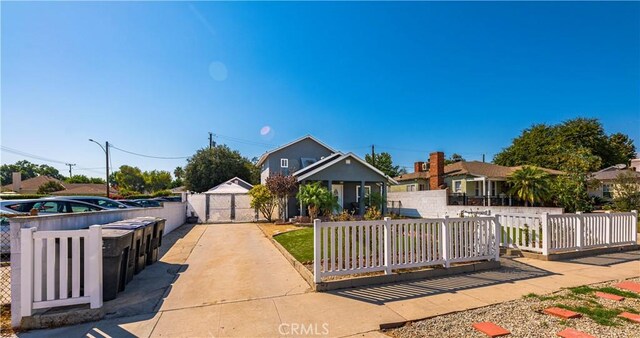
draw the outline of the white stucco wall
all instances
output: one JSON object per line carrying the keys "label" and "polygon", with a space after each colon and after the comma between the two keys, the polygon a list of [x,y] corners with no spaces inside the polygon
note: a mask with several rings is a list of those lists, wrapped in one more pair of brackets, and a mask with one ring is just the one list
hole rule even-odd
{"label": "white stucco wall", "polygon": [[390,207],[392,201],[399,201],[403,204],[399,214],[411,217],[423,217],[427,218],[434,217],[442,217],[446,215],[451,217],[455,217],[459,216],[461,211],[491,211],[492,215],[498,213],[529,213],[538,214],[546,212],[550,214],[560,214],[563,212],[562,208],[536,207],[521,207],[517,206],[513,207],[505,206],[463,206],[447,205],[447,190],[431,190],[427,191],[403,192],[389,192],[386,197]]}

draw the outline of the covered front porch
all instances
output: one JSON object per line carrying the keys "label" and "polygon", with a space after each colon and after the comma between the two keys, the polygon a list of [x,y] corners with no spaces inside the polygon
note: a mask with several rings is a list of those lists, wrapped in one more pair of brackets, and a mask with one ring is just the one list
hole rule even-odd
{"label": "covered front porch", "polygon": [[449,196],[448,201],[448,205],[492,206],[512,206],[513,201],[512,197],[509,193],[509,185],[505,179],[497,178],[482,177],[468,177],[464,179],[456,180],[452,180],[452,191]]}
{"label": "covered front porch", "polygon": [[[376,182],[362,181],[349,181],[326,180],[319,181],[321,185],[331,192],[337,198],[339,209],[332,211],[335,213],[346,211],[354,215],[358,215],[362,216],[366,211],[375,201],[372,200],[372,194],[378,194],[382,197],[382,201],[386,200],[387,183],[383,181]],[[306,206],[298,202],[298,211],[301,216],[307,216]],[[382,213],[386,213],[386,203],[381,203]],[[301,185],[310,183],[315,181],[303,181]]]}

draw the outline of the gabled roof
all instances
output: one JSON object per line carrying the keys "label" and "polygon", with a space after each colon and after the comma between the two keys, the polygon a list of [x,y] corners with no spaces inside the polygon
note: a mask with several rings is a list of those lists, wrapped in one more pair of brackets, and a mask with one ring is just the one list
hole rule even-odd
{"label": "gabled roof", "polygon": [[345,159],[350,158],[354,159],[378,174],[386,178],[390,182],[394,184],[399,184],[394,179],[388,176],[381,171],[352,153],[351,152],[346,154],[340,154],[340,156],[333,157],[329,160],[323,162],[311,170],[306,171],[299,176],[294,173],[293,177],[295,176],[299,182],[319,172],[340,162]]}
{"label": "gabled roof", "polygon": [[302,141],[306,139],[310,139],[334,153],[338,152],[337,151],[310,135],[307,135],[303,137],[286,144],[279,147],[266,152],[262,155],[256,164],[257,166],[261,166],[264,161],[266,160],[269,155],[275,152],[288,147],[292,145]]}
{"label": "gabled roof", "polygon": [[[58,191],[51,194],[53,195],[105,195],[106,186],[105,184],[83,183],[63,183],[65,190]],[[115,194],[119,192],[112,187],[110,187],[110,194]]]}
{"label": "gabled roof", "polygon": [[[63,182],[57,179],[47,176],[41,175],[43,176],[38,176],[21,181],[20,186],[20,191],[16,191],[16,193],[29,194],[36,193],[38,189],[41,185],[50,181],[55,181],[63,185]],[[13,191],[13,184],[8,184],[3,186],[2,187],[2,191]]]}
{"label": "gabled roof", "polygon": [[249,183],[245,181],[238,177],[233,178],[228,180],[212,188],[205,192],[205,194],[229,194],[246,193],[254,186]]}
{"label": "gabled roof", "polygon": [[640,172],[626,168],[626,166],[615,165],[615,166],[608,167],[596,172],[592,173],[592,178],[599,180],[615,180],[620,173],[627,172],[639,179],[640,179]]}
{"label": "gabled roof", "polygon": [[[505,179],[515,171],[520,169],[524,166],[518,166],[510,167],[498,165],[491,163],[476,161],[460,161],[445,166],[444,171],[444,176],[470,175],[472,176],[492,178]],[[394,178],[399,181],[405,181],[419,179],[430,179],[430,173],[426,170],[425,172],[410,173]],[[537,167],[540,169],[551,175],[562,175],[563,171]]]}
{"label": "gabled roof", "polygon": [[339,152],[332,154],[321,159],[320,160],[313,163],[293,173],[292,176],[298,176],[310,171],[315,168],[323,164],[333,160],[339,156],[342,156],[343,154]]}

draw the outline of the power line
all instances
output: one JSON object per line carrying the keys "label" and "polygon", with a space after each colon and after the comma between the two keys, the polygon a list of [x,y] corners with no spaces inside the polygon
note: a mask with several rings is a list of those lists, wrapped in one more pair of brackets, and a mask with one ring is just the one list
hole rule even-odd
{"label": "power line", "polygon": [[[16,149],[4,146],[0,146],[0,149],[5,152],[11,153],[17,155],[38,160],[45,162],[60,164],[64,165],[68,165],[68,162],[55,160],[37,155],[29,153]],[[98,173],[100,173],[93,169],[104,169],[104,167],[90,168],[81,167],[77,167],[76,170],[88,171]]]}
{"label": "power line", "polygon": [[130,151],[119,148],[111,144],[110,143],[110,148],[116,149],[123,152],[134,155],[148,158],[161,159],[171,160],[180,159],[186,159],[190,157],[190,156],[171,157],[161,156],[156,156],[143,154]]}

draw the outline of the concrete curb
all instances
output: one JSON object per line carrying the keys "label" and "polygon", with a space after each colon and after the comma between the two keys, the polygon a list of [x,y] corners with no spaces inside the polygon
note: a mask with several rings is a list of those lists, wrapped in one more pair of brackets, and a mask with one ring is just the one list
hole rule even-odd
{"label": "concrete curb", "polygon": [[634,244],[621,246],[603,248],[589,249],[578,251],[574,251],[555,253],[549,254],[548,256],[538,253],[523,251],[516,249],[501,249],[501,253],[503,252],[507,255],[536,259],[544,261],[558,261],[586,257],[603,254],[620,252],[640,250],[640,245]]}

